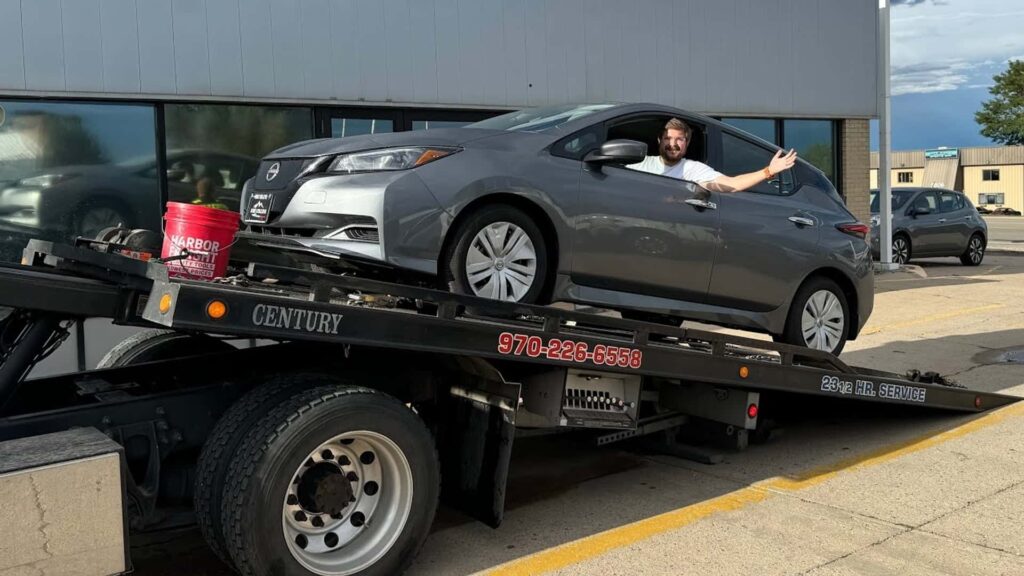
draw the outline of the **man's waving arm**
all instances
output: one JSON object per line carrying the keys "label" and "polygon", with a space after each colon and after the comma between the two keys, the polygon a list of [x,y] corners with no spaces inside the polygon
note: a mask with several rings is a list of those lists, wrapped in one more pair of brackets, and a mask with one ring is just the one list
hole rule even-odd
{"label": "man's waving arm", "polygon": [[700,184],[709,190],[724,193],[744,191],[766,180],[770,179],[782,171],[790,169],[795,163],[797,156],[796,152],[792,150],[785,154],[782,150],[778,150],[767,167],[761,170],[735,176],[720,175],[713,180]]}

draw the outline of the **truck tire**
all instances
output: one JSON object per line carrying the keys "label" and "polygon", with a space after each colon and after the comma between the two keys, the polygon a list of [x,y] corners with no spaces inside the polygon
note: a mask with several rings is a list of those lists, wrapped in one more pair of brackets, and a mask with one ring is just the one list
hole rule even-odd
{"label": "truck tire", "polygon": [[227,565],[233,565],[224,540],[221,513],[222,498],[231,457],[244,439],[244,434],[251,430],[257,421],[282,402],[310,385],[310,375],[300,374],[285,374],[275,376],[246,393],[229,407],[220,418],[204,444],[196,466],[194,490],[194,505],[197,523],[204,538],[215,554]]}
{"label": "truck tire", "polygon": [[185,333],[159,329],[146,329],[131,336],[114,346],[97,364],[96,369],[114,368],[161,360],[233,350],[233,346],[224,341],[205,335]]}
{"label": "truck tire", "polygon": [[222,501],[222,518],[225,541],[236,569],[245,576],[326,575],[393,575],[402,573],[411,563],[429,532],[439,497],[439,461],[432,436],[420,418],[399,401],[376,390],[333,383],[303,391],[271,411],[245,434],[243,444],[232,456]]}

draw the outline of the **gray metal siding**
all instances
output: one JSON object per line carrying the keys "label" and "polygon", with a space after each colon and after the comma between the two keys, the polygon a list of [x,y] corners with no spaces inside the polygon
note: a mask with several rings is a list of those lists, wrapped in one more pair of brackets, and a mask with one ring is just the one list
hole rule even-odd
{"label": "gray metal siding", "polygon": [[0,91],[98,93],[168,97],[202,96],[379,103],[419,103],[503,107],[581,101],[653,101],[711,113],[850,117],[875,115],[876,2],[870,0],[531,0],[0,0]]}

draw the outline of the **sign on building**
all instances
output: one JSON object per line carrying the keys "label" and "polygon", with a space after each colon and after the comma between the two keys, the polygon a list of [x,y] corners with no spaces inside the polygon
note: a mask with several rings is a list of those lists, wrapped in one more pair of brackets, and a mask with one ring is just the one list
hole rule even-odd
{"label": "sign on building", "polygon": [[937,149],[930,149],[925,151],[925,159],[939,159],[958,158],[958,149],[942,148]]}

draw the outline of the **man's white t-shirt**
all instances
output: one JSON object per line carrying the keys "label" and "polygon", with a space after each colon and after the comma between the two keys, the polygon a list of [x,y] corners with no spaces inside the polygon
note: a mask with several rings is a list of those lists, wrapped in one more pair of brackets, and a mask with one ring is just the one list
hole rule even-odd
{"label": "man's white t-shirt", "polygon": [[648,156],[639,163],[627,165],[626,167],[632,169],[698,183],[703,183],[711,181],[723,175],[710,167],[700,162],[684,158],[674,165],[670,166],[665,165],[663,159],[659,156]]}

